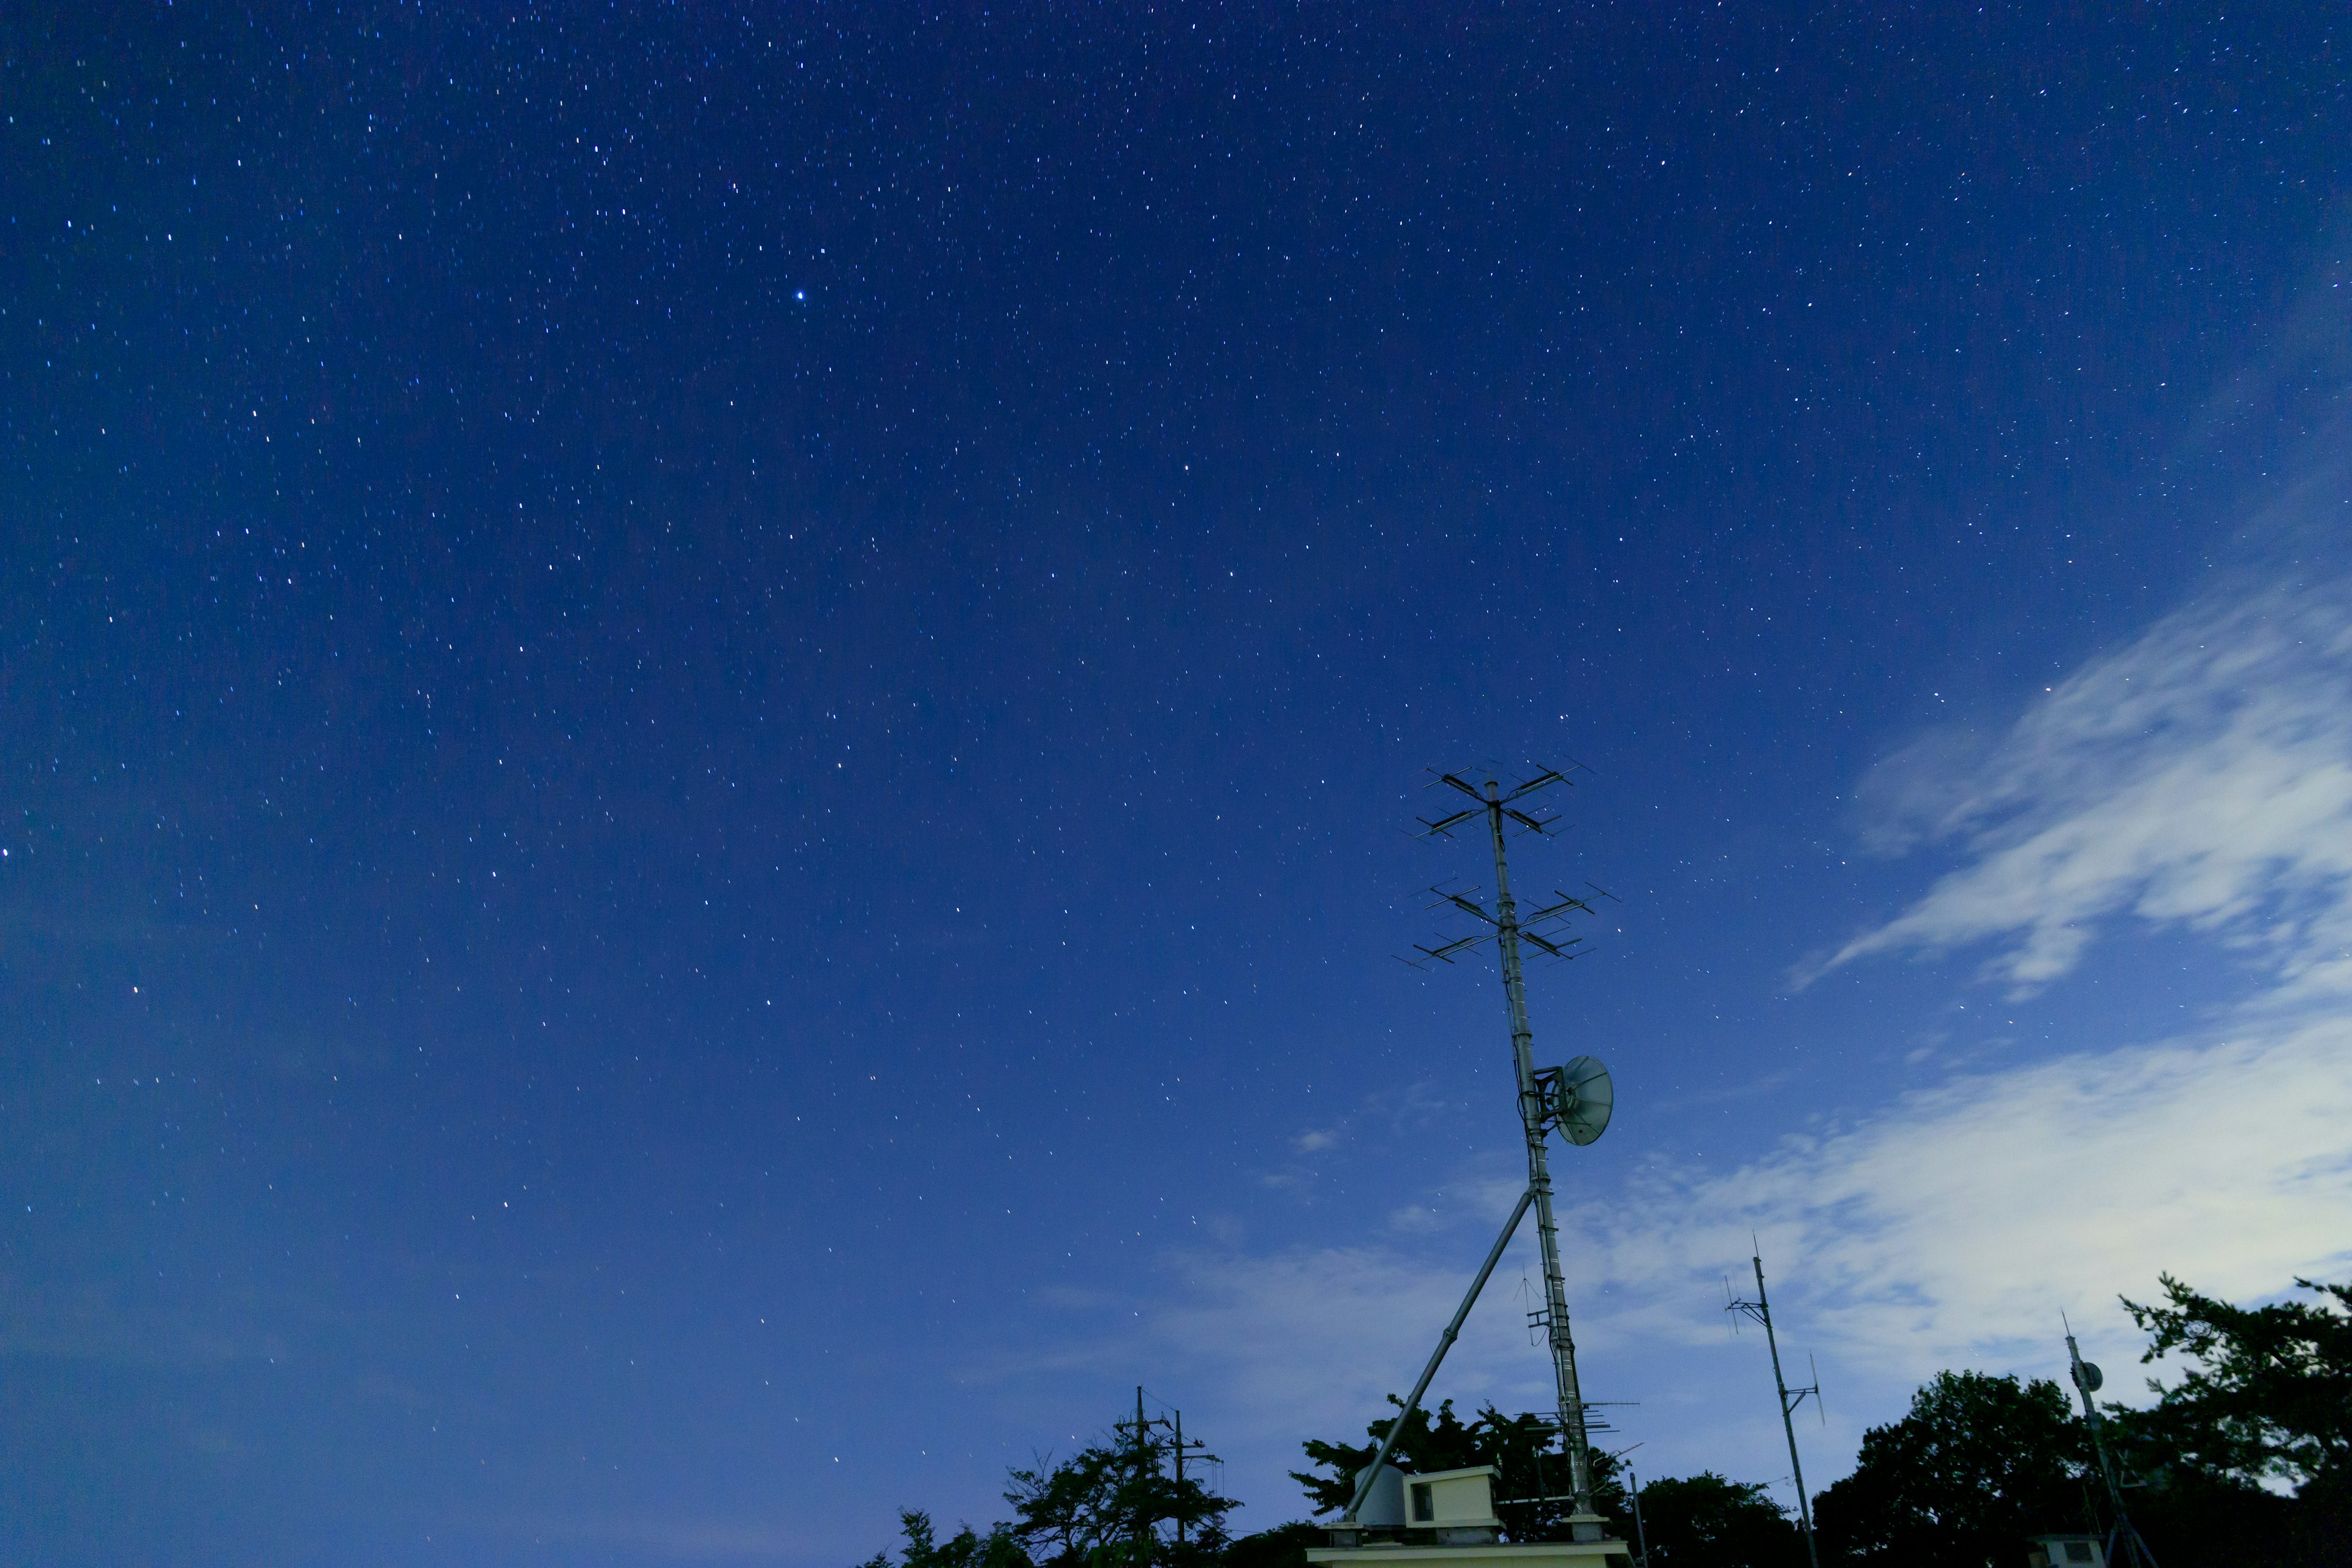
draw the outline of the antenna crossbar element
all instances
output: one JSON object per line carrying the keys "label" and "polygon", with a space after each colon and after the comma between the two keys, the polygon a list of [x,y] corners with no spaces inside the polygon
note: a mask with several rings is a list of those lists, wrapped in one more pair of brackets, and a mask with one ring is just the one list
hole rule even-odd
{"label": "antenna crossbar element", "polygon": [[1523,928],[1517,933],[1522,938],[1552,957],[1564,960],[1575,956],[1566,950],[1581,942],[1581,938],[1571,939],[1564,943],[1557,943],[1546,937]]}
{"label": "antenna crossbar element", "polygon": [[1416,950],[1424,953],[1431,960],[1451,963],[1454,953],[1478,945],[1489,939],[1486,934],[1481,933],[1459,939],[1434,950],[1416,944]]}
{"label": "antenna crossbar element", "polygon": [[1474,818],[1492,816],[1498,811],[1525,830],[1547,835],[1559,817],[1538,817],[1514,808],[1514,803],[1559,783],[1568,782],[1563,773],[1548,768],[1514,785],[1508,794],[1499,794],[1492,780],[1486,791],[1456,773],[1434,772],[1432,787],[1442,783],[1467,795],[1477,804],[1436,819],[1421,818],[1425,837],[1450,836],[1452,829]]}
{"label": "antenna crossbar element", "polygon": [[1479,810],[1466,809],[1454,813],[1434,821],[1425,818],[1420,819],[1425,830],[1423,837],[1450,836],[1450,830],[1463,822],[1475,816],[1483,815]]}
{"label": "antenna crossbar element", "polygon": [[1475,900],[1460,894],[1433,888],[1432,891],[1440,893],[1441,904],[1449,904],[1471,914],[1490,926],[1500,928],[1498,920]]}
{"label": "antenna crossbar element", "polygon": [[[1451,963],[1454,955],[1491,940],[1499,940],[1503,928],[1501,916],[1467,895],[1441,886],[1428,889],[1435,897],[1429,909],[1458,910],[1470,915],[1488,927],[1435,948],[1416,944],[1416,950],[1431,960]],[[1573,912],[1592,913],[1591,907],[1584,900],[1555,890],[1555,895],[1560,901],[1516,920],[1516,935],[1551,958],[1565,961],[1580,955],[1570,950],[1582,944],[1582,937],[1564,938],[1533,929],[1540,923],[1565,920]],[[1426,967],[1423,963],[1409,959],[1403,961],[1416,967]]]}
{"label": "antenna crossbar element", "polygon": [[1555,889],[1555,897],[1562,901],[1535,911],[1524,918],[1523,925],[1555,919],[1564,919],[1571,911],[1591,914],[1595,912],[1585,900]]}

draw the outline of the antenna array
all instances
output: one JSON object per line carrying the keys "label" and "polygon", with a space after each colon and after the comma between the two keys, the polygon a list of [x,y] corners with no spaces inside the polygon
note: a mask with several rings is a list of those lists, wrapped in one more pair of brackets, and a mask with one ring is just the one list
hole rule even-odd
{"label": "antenna array", "polygon": [[1581,1397],[1562,1274],[1546,1139],[1557,1128],[1571,1143],[1590,1143],[1606,1126],[1613,1097],[1607,1074],[1594,1059],[1583,1057],[1561,1068],[1537,1069],[1525,1001],[1521,943],[1559,961],[1573,957],[1581,939],[1564,936],[1559,927],[1573,913],[1593,911],[1586,900],[1555,891],[1557,900],[1521,918],[1511,894],[1506,840],[1514,832],[1547,836],[1559,818],[1539,815],[1529,798],[1569,779],[1548,767],[1504,790],[1496,778],[1486,778],[1483,789],[1456,773],[1436,773],[1431,787],[1450,786],[1474,804],[1422,823],[1424,837],[1452,837],[1455,829],[1483,817],[1494,861],[1496,892],[1491,909],[1468,893],[1435,888],[1438,907],[1474,916],[1481,929],[1436,947],[1417,947],[1423,959],[1408,963],[1454,962],[1456,955],[1492,941],[1500,959],[1528,1169],[1528,1184],[1415,1386],[1361,1477],[1341,1523],[1352,1525],[1404,1426],[1527,1210],[1535,1209],[1544,1279],[1542,1307],[1529,1317],[1549,1341],[1554,1364],[1558,1425],[1569,1459],[1572,1538],[1585,1542],[1603,1539],[1603,1523],[1594,1508],[1587,1402]]}

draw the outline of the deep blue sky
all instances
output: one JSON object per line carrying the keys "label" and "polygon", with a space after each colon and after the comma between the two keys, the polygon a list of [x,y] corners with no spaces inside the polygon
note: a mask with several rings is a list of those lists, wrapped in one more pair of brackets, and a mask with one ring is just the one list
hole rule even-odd
{"label": "deep blue sky", "polygon": [[[1580,761],[1561,845],[1526,850],[1524,884],[1614,889],[1586,960],[1535,978],[1538,1055],[1603,1055],[1622,1097],[1609,1138],[1560,1162],[1593,1232],[1570,1264],[1591,1391],[1663,1471],[1777,1476],[1757,1347],[1688,1336],[1759,1214],[1724,1196],[1858,1183],[2020,1074],[2111,1097],[2148,1050],[2206,1048],[2301,984],[2278,910],[2336,908],[2335,816],[2200,905],[2143,846],[2085,958],[1996,974],[1966,945],[2024,929],[1933,901],[2038,826],[2101,822],[2168,766],[2113,736],[2203,736],[2196,713],[2326,713],[2340,644],[2284,635],[2270,665],[2181,678],[2179,726],[2118,706],[2211,626],[2340,625],[2348,98],[2343,20],[2319,5],[2092,16],[1864,8],[452,7],[15,7],[0,24],[0,1559],[47,1563],[850,1563],[882,1544],[902,1503],[986,1521],[1004,1464],[1100,1430],[1139,1380],[1220,1448],[1247,1529],[1297,1517],[1297,1441],[1356,1430],[1412,1373],[1509,1193],[1508,1048],[1492,976],[1393,963],[1435,928],[1415,890],[1479,859],[1407,839],[1428,764]],[[1937,1364],[2034,1370],[1999,1325],[1928,1326],[1934,1260],[1818,1226],[1768,1243],[1834,1387],[1816,1485]],[[2202,1277],[2250,1294],[2332,1261],[2256,1176],[2221,1229],[2278,1240]],[[1516,1334],[1515,1259],[1444,1394],[1536,1404],[1545,1371]],[[2159,1250],[2027,1303],[2053,1321],[2208,1260]],[[2334,731],[2279,777],[2332,779]]]}

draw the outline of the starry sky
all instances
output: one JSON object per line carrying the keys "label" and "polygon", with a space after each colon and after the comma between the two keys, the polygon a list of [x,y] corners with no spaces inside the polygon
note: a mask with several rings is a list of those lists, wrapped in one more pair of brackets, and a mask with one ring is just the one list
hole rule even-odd
{"label": "starry sky", "polygon": [[[2352,110],[2344,18],[2329,7],[1389,6],[405,5],[11,6],[0,30],[0,1561],[54,1563],[851,1563],[887,1542],[900,1505],[988,1522],[1005,1467],[1098,1435],[1141,1384],[1214,1448],[1244,1531],[1298,1518],[1297,1442],[1358,1432],[1411,1377],[1518,1187],[1507,1038],[1491,963],[1421,973],[1393,961],[1451,928],[1421,889],[1491,882],[1477,845],[1415,842],[1428,767],[1576,765],[1556,840],[1515,847],[1521,891],[1607,887],[1578,961],[1530,975],[1538,1059],[1600,1054],[1620,1096],[1608,1136],[1556,1158],[1586,1387],[1637,1470],[1788,1482],[1762,1346],[1725,1326],[1721,1280],[1763,1249],[1789,1356],[1815,1358],[1827,1422],[1800,1435],[1816,1488],[1939,1366],[2055,1373],[2061,1309],[2113,1366],[2160,1268],[2246,1300],[2347,1264],[2352,1062]],[[1535,1408],[1549,1373],[1526,1337],[1523,1237],[1433,1394]]]}

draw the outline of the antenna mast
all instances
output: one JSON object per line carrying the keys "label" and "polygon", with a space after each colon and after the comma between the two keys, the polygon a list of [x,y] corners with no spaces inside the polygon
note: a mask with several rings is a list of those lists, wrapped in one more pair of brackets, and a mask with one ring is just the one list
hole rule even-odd
{"label": "antenna mast", "polygon": [[1560,941],[1529,929],[1591,908],[1581,900],[1559,893],[1560,901],[1519,919],[1510,888],[1507,860],[1507,822],[1523,831],[1545,834],[1557,817],[1538,818],[1514,804],[1566,779],[1559,772],[1548,768],[1504,794],[1496,779],[1487,778],[1482,790],[1454,773],[1440,773],[1436,782],[1451,786],[1477,803],[1433,822],[1423,821],[1428,836],[1444,836],[1475,817],[1483,817],[1488,829],[1496,879],[1496,906],[1491,912],[1465,895],[1441,891],[1443,902],[1477,917],[1488,929],[1435,949],[1421,949],[1431,959],[1451,962],[1453,954],[1492,938],[1498,950],[1515,1062],[1519,1112],[1525,1135],[1530,1195],[1535,1209],[1545,1284],[1545,1303],[1539,1321],[1548,1333],[1554,1363],[1559,1421],[1570,1469],[1572,1538],[1580,1542],[1602,1540],[1602,1523],[1594,1508],[1586,1406],[1581,1397],[1560,1260],[1545,1138],[1553,1121],[1553,1073],[1538,1074],[1533,1058],[1521,963],[1522,941],[1556,958],[1567,959],[1580,938]]}
{"label": "antenna mast", "polygon": [[1745,1315],[1765,1328],[1791,1461],[1793,1480],[1811,1568],[1820,1568],[1810,1508],[1793,1433],[1793,1411],[1809,1394],[1820,1408],[1818,1376],[1814,1384],[1792,1390],[1785,1384],[1771,1321],[1759,1249],[1752,1258],[1759,1294],[1754,1301],[1734,1300],[1727,1302],[1727,1310]]}
{"label": "antenna mast", "polygon": [[2157,1568],[2156,1559],[2131,1521],[2126,1507],[2120,1478],[2105,1442],[2103,1419],[2092,1396],[2103,1385],[2104,1376],[2098,1366],[2082,1360],[2070,1324],[2065,1324],[2071,1376],[2081,1395],[2101,1473],[2113,1509],[2115,1523],[2107,1537],[2105,1557],[2113,1564],[2119,1542],[2134,1568]]}

